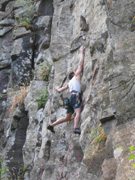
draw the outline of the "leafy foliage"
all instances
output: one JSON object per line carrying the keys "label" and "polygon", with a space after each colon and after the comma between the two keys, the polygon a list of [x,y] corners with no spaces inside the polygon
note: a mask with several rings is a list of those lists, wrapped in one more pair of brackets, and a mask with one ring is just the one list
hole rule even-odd
{"label": "leafy foliage", "polygon": [[129,151],[134,151],[135,150],[134,146],[130,146],[129,149]]}
{"label": "leafy foliage", "polygon": [[13,166],[12,171],[13,172],[10,172],[8,167],[7,166],[4,162],[2,157],[0,155],[0,162],[1,166],[0,171],[0,179],[5,180],[11,180],[11,176],[12,178],[14,175],[14,180],[23,180],[24,179],[24,175],[26,171],[25,167],[23,166],[25,165],[19,165],[19,167],[20,167],[18,172],[16,172],[16,170]]}
{"label": "leafy foliage", "polygon": [[27,17],[19,17],[18,19],[19,23],[20,28],[21,27],[25,27],[26,29],[27,30],[31,28],[32,27],[31,23],[32,21],[33,20]]}
{"label": "leafy foliage", "polygon": [[129,155],[131,156],[127,159],[130,160],[135,159],[135,155],[131,154],[133,155]]}
{"label": "leafy foliage", "polygon": [[22,26],[26,28],[27,30],[31,28],[32,24],[31,25],[32,21],[32,18],[34,14],[36,11],[34,3],[36,1],[30,0],[16,0],[16,5],[20,5],[19,4],[21,5],[23,10],[22,13],[20,13],[16,15],[16,19],[18,22],[17,26],[21,26],[22,28]]}
{"label": "leafy foliage", "polygon": [[50,72],[50,64],[48,62],[47,65],[43,65],[42,63],[41,68],[41,72],[40,76],[42,77],[44,81],[48,81],[49,80]]}
{"label": "leafy foliage", "polygon": [[[133,145],[129,147],[129,150],[130,152],[135,151],[135,147]],[[135,158],[135,154],[131,154],[129,158],[127,159],[130,160],[134,160]],[[135,168],[135,164],[133,164],[133,168]]]}
{"label": "leafy foliage", "polygon": [[117,146],[119,150],[124,150],[123,147],[122,148],[119,144],[115,145]]}
{"label": "leafy foliage", "polygon": [[48,99],[48,92],[46,89],[46,91],[41,93],[39,97],[39,98],[36,99],[36,102],[38,102],[38,108],[41,109],[39,108],[44,108],[46,103]]}
{"label": "leafy foliage", "polygon": [[0,157],[0,161],[1,165],[0,172],[0,178],[2,178],[4,180],[8,180],[8,174],[9,170],[7,166],[5,164],[1,156]]}
{"label": "leafy foliage", "polygon": [[18,176],[18,180],[20,180],[25,179],[23,178],[26,171],[26,169],[23,164],[22,164],[19,169]]}

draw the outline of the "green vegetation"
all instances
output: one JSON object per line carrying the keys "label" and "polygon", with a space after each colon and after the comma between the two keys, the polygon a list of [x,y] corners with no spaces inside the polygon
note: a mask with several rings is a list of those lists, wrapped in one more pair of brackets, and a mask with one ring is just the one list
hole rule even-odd
{"label": "green vegetation", "polygon": [[36,99],[36,102],[38,102],[38,108],[41,109],[39,108],[44,108],[46,103],[48,99],[48,90],[46,90],[46,91],[41,93],[39,97],[39,98]]}
{"label": "green vegetation", "polygon": [[135,23],[135,15],[132,19],[131,24]]}
{"label": "green vegetation", "polygon": [[[105,155],[105,147],[106,137],[106,133],[105,133],[103,128],[101,124],[97,127],[97,128],[90,131],[90,135],[89,133],[88,136],[90,143],[85,149],[84,152],[83,162],[87,165],[88,169],[87,167],[87,172],[88,172],[92,173],[93,171],[94,169],[94,172],[97,167],[98,170],[98,166],[100,166],[100,161],[102,161]],[[96,167],[94,167],[93,169],[93,163]]]}
{"label": "green vegetation", "polygon": [[104,143],[106,139],[106,135],[103,128],[102,129],[101,125],[99,125],[97,131],[93,133],[97,135],[96,136],[92,142],[92,144],[99,143],[103,141]]}
{"label": "green vegetation", "polygon": [[85,155],[88,156],[94,156],[94,155],[99,153],[102,148],[106,140],[106,132],[105,134],[103,127],[102,129],[101,123],[97,128],[96,130],[89,129],[91,130],[87,131],[91,133],[88,135],[88,136],[91,142],[91,143],[84,151],[84,157]]}
{"label": "green vegetation", "polygon": [[12,171],[13,172],[10,172],[8,167],[7,166],[4,162],[2,157],[0,155],[0,162],[1,166],[0,171],[0,179],[5,180],[11,180],[11,177],[14,177],[14,180],[21,180],[25,178],[23,178],[26,171],[26,168],[25,170],[24,165],[20,165],[19,171],[17,173],[16,170],[13,166]]}
{"label": "green vegetation", "polygon": [[47,61],[47,65],[43,65],[42,63],[41,68],[41,72],[40,76],[42,77],[44,81],[48,81],[49,80],[50,72],[50,65]]}
{"label": "green vegetation", "polygon": [[[132,153],[128,159],[129,160],[135,160],[135,147],[134,146],[130,146],[128,150],[130,151],[128,152],[133,152],[133,155]],[[133,165],[133,168],[135,168],[135,162]]]}
{"label": "green vegetation", "polygon": [[17,26],[21,27],[25,27],[27,31],[28,30],[32,27],[31,21],[32,23],[32,19],[30,19],[26,17],[25,18],[23,17],[19,17],[18,19],[19,25]]}
{"label": "green vegetation", "polygon": [[24,165],[21,165],[19,169],[18,175],[17,176],[17,180],[21,180],[24,179],[24,175],[26,171],[26,167],[25,169]]}
{"label": "green vegetation", "polygon": [[[122,150],[129,153],[129,152],[133,152],[134,153],[130,154],[130,157],[129,155],[128,160],[135,160],[135,147],[133,145],[131,146],[127,149],[125,149],[118,144],[116,145],[120,151],[121,150]],[[133,168],[135,168],[135,162],[133,165]]]}
{"label": "green vegetation", "polygon": [[0,179],[4,180],[8,180],[8,176],[9,170],[7,166],[5,164],[2,157],[0,155],[0,162],[1,166],[0,171]]}
{"label": "green vegetation", "polygon": [[122,148],[119,144],[115,145],[117,146],[119,150],[123,150],[123,146]]}
{"label": "green vegetation", "polygon": [[18,6],[20,5],[22,9],[22,12],[17,14],[15,17],[16,17],[17,22],[16,26],[25,27],[27,30],[31,28],[32,26],[31,22],[32,23],[33,14],[34,15],[36,11],[35,8],[35,4],[34,6],[35,1],[31,0],[16,0],[16,5]]}

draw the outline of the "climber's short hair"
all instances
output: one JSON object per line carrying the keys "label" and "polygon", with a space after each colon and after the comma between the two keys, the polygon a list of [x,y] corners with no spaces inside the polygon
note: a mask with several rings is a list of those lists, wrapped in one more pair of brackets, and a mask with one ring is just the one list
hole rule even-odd
{"label": "climber's short hair", "polygon": [[73,72],[70,72],[68,76],[68,77],[70,81],[73,77],[75,73],[76,72],[71,71]]}

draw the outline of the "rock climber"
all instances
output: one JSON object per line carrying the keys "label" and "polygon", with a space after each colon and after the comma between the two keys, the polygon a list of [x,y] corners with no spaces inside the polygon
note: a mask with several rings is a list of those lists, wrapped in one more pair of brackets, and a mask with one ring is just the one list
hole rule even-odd
{"label": "rock climber", "polygon": [[68,77],[70,81],[63,87],[58,87],[55,89],[59,92],[62,92],[68,89],[69,89],[70,93],[69,94],[68,100],[69,104],[68,104],[66,117],[61,118],[56,121],[48,126],[47,129],[54,133],[55,133],[54,128],[54,126],[71,120],[72,115],[74,112],[75,111],[74,126],[74,130],[73,132],[80,135],[81,133],[79,126],[79,123],[81,111],[82,106],[81,93],[81,77],[83,68],[84,56],[85,52],[85,48],[82,48],[82,56],[80,60],[79,65],[76,71],[70,72],[68,76]]}

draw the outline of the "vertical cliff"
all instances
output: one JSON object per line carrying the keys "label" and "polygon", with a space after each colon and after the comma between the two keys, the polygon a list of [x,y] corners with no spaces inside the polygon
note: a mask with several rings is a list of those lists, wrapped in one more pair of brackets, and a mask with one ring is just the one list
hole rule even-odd
{"label": "vertical cliff", "polygon": [[[70,180],[131,180],[135,179],[135,162],[134,158],[135,154],[135,137],[134,133],[135,129],[135,62],[134,58],[135,48],[135,2],[132,0],[38,0],[19,0],[15,1],[11,0],[1,0],[0,5],[0,50],[1,54],[0,61],[0,146],[0,155],[4,162],[1,162],[1,179],[6,179],[43,180],[58,180],[62,171],[61,179]],[[73,121],[56,126],[54,134],[47,130],[48,124],[55,121],[60,117],[65,115],[66,110],[63,107],[63,98],[68,96],[68,91],[62,93],[58,93],[55,88],[68,82],[67,75],[70,70],[76,70],[81,56],[81,46],[85,47],[85,54],[82,78],[83,106],[80,123],[81,135],[73,135]],[[67,155],[67,151],[69,152],[66,164],[63,167],[63,163]],[[5,172],[2,170],[5,166],[10,170]]]}

